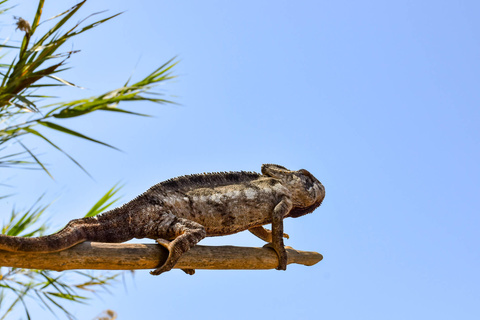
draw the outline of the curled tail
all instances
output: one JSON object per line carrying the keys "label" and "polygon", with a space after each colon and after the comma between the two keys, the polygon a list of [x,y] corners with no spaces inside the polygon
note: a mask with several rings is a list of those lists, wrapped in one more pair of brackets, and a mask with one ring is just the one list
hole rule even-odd
{"label": "curled tail", "polygon": [[45,236],[28,238],[26,237],[16,236],[0,235],[0,250],[3,250],[15,252],[52,252],[64,250],[77,244],[87,240],[87,235],[85,231],[86,219],[77,219],[69,222],[65,228],[54,234]]}
{"label": "curled tail", "polygon": [[114,242],[122,242],[132,239],[118,230],[123,227],[119,221],[110,221],[99,216],[72,220],[63,229],[56,233],[51,235],[30,238],[14,236],[0,235],[0,250],[16,252],[51,252],[62,251],[82,242],[87,241]]}

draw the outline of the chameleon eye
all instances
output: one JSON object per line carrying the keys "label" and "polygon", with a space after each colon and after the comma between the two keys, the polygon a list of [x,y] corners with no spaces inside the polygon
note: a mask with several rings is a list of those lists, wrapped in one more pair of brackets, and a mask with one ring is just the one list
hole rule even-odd
{"label": "chameleon eye", "polygon": [[300,169],[299,172],[313,180],[315,180],[312,174],[308,171],[304,169]]}

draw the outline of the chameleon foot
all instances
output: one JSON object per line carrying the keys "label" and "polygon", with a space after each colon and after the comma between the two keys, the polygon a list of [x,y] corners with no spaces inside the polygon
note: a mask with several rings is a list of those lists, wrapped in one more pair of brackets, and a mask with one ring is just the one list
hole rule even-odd
{"label": "chameleon foot", "polygon": [[[171,238],[175,240],[170,242],[159,236],[156,241],[160,245],[166,248],[169,252],[168,256],[164,264],[151,272],[152,275],[158,275],[164,272],[169,271],[173,268],[183,254],[198,243],[202,239],[206,236],[205,228],[201,225],[193,221],[173,216],[168,222],[169,224],[167,228],[169,236],[167,236],[167,240]],[[195,272],[191,269],[183,270],[188,274],[192,274]]]}
{"label": "chameleon foot", "polygon": [[190,275],[194,275],[195,273],[195,269],[180,269],[183,271],[187,274]]}
{"label": "chameleon foot", "polygon": [[286,270],[287,264],[287,255],[286,251],[284,247],[281,247],[279,251],[277,248],[276,249],[273,243],[268,243],[263,246],[265,248],[269,248],[273,249],[276,253],[278,258],[279,263],[277,267],[276,266],[276,270]]}
{"label": "chameleon foot", "polygon": [[175,260],[172,264],[172,249],[171,242],[164,239],[156,239],[157,243],[167,249],[169,253],[167,258],[164,264],[152,271],[150,271],[150,274],[155,275],[159,275],[164,272],[170,271],[173,267],[175,265],[176,261]]}

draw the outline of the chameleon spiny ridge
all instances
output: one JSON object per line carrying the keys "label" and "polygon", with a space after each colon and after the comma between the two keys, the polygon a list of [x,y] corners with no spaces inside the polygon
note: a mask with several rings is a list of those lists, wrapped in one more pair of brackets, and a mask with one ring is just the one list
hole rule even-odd
{"label": "chameleon spiny ridge", "polygon": [[[206,236],[221,236],[247,230],[268,243],[276,251],[279,261],[278,270],[286,270],[287,256],[282,237],[288,237],[283,231],[283,218],[288,217],[299,217],[312,212],[323,202],[325,191],[323,185],[311,174],[306,170],[291,171],[282,166],[271,164],[263,164],[261,170],[262,174],[251,172],[226,172],[190,175],[178,177],[159,183],[131,201],[117,208],[94,217],[76,219],[69,222],[66,227],[57,233],[45,236],[28,238],[0,235],[0,250],[19,252],[52,252],[64,250],[84,241],[91,241],[115,243],[128,241],[134,238],[149,238],[155,240],[170,251],[167,260],[150,274],[156,275],[171,270],[182,255]],[[263,225],[272,223],[272,231],[265,229]],[[195,270],[183,270],[192,275]]]}

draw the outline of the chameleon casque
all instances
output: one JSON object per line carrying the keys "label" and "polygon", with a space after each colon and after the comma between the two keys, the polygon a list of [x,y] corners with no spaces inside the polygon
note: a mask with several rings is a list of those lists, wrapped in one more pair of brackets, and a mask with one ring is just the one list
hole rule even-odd
{"label": "chameleon casque", "polygon": [[[52,252],[64,250],[84,241],[90,241],[116,243],[123,242],[136,238],[151,238],[170,251],[167,260],[150,274],[156,275],[171,270],[183,253],[187,251],[205,237],[227,235],[247,230],[266,242],[276,251],[279,261],[278,270],[286,270],[287,256],[282,237],[288,237],[283,231],[283,218],[288,217],[299,217],[312,212],[322,203],[325,195],[324,186],[311,174],[306,170],[291,171],[282,166],[271,164],[263,164],[261,170],[262,174],[251,172],[226,172],[188,175],[175,178],[159,183],[131,201],[119,207],[96,216],[72,220],[60,231],[51,235],[30,238],[0,235],[0,249],[15,252]],[[266,230],[263,225],[272,223],[272,230]],[[183,270],[192,275],[195,270]]]}

